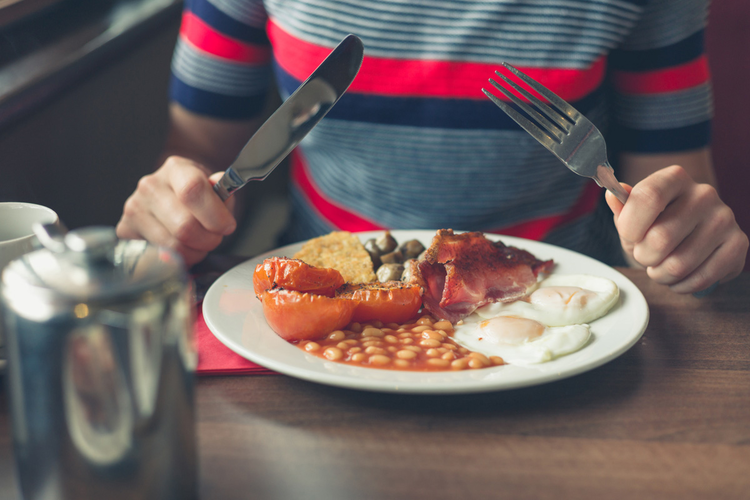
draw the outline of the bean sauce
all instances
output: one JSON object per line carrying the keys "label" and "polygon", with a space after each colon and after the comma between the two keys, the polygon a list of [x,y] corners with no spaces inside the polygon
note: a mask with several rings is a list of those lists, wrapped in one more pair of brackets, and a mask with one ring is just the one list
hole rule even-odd
{"label": "bean sauce", "polygon": [[366,324],[352,323],[342,330],[334,331],[323,339],[314,341],[301,341],[296,345],[301,349],[316,356],[332,361],[353,365],[386,369],[414,371],[450,371],[485,368],[504,364],[502,358],[495,356],[486,357],[483,353],[474,352],[458,344],[452,339],[453,325],[446,320],[436,320],[428,314],[405,324],[386,324],[376,321]]}

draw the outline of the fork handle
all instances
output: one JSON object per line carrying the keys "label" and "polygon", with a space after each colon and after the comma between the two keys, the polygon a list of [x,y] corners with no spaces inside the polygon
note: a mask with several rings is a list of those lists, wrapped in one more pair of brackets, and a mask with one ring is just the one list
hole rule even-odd
{"label": "fork handle", "polygon": [[598,165],[596,175],[594,178],[598,185],[605,188],[615,195],[615,196],[621,203],[625,204],[628,198],[629,194],[621,185],[614,175],[614,170],[608,162],[603,163],[605,164]]}

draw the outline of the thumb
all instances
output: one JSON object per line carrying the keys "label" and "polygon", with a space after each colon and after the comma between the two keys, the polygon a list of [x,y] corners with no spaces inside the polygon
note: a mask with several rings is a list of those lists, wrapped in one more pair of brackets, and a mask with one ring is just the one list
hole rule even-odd
{"label": "thumb", "polygon": [[[605,199],[609,207],[612,211],[615,217],[616,222],[624,206],[624,204],[617,199],[613,193],[608,190],[605,193]],[[624,183],[620,183],[625,190],[629,195],[633,188],[629,185]]]}
{"label": "thumb", "polygon": [[[208,177],[209,182],[213,187],[221,179],[225,172],[219,171],[215,172]],[[234,196],[231,196],[225,200],[225,204],[230,211],[234,213],[235,201]]]}

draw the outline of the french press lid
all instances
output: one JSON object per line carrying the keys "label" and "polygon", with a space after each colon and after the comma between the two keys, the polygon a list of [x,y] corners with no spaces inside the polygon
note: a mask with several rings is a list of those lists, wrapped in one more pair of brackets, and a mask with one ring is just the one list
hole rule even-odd
{"label": "french press lid", "polygon": [[79,302],[93,302],[108,303],[125,300],[137,300],[139,295],[151,291],[156,291],[164,284],[176,278],[184,282],[185,270],[182,260],[175,252],[140,240],[118,240],[114,228],[98,226],[82,228],[65,233],[53,224],[36,225],[34,230],[42,247],[11,262],[4,270],[0,282],[3,298],[9,306],[21,314],[26,311],[37,317],[40,304],[47,309],[64,308]]}

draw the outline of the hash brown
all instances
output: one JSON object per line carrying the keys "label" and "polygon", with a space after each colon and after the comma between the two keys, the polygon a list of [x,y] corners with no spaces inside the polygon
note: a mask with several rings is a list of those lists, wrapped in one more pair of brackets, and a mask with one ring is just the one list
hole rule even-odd
{"label": "hash brown", "polygon": [[336,231],[307,241],[293,257],[313,266],[331,268],[338,270],[346,282],[353,283],[364,283],[378,280],[373,269],[373,264],[369,254],[357,236],[345,231]]}

